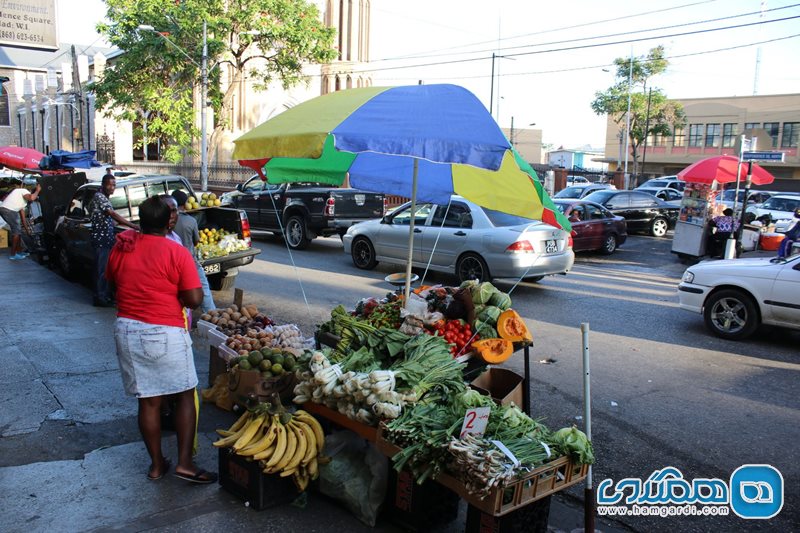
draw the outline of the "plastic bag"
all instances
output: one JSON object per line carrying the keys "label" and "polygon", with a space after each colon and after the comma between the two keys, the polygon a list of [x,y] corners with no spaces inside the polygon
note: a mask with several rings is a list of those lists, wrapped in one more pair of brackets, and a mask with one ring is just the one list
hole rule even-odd
{"label": "plastic bag", "polygon": [[374,527],[382,504],[385,498],[388,474],[388,459],[372,445],[351,431],[344,430],[332,434],[325,439],[325,454],[332,458],[331,462],[320,467],[319,489],[321,493],[343,503],[355,517],[368,526]]}

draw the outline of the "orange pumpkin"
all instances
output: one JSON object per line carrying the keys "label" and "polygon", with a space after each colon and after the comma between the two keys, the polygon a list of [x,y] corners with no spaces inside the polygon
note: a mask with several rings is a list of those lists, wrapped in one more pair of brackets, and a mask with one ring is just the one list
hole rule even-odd
{"label": "orange pumpkin", "polygon": [[515,310],[510,309],[503,312],[497,320],[496,328],[500,337],[506,340],[514,342],[532,342],[532,335],[522,319]]}
{"label": "orange pumpkin", "polygon": [[482,359],[488,364],[498,364],[504,362],[512,355],[514,350],[512,342],[504,339],[493,338],[479,340],[472,343],[473,348]]}

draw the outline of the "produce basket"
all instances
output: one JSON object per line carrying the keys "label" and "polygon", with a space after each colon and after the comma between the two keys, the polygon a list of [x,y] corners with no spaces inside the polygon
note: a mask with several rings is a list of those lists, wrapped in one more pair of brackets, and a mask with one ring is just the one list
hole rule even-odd
{"label": "produce basket", "polygon": [[[581,482],[587,476],[589,465],[575,463],[568,457],[562,456],[537,468],[513,481],[504,485],[493,488],[487,497],[482,499],[468,491],[461,480],[445,472],[438,473],[435,481],[455,492],[469,504],[483,512],[495,516],[503,516],[554,493]],[[390,459],[402,449],[385,439],[381,426],[376,437],[376,448]]]}

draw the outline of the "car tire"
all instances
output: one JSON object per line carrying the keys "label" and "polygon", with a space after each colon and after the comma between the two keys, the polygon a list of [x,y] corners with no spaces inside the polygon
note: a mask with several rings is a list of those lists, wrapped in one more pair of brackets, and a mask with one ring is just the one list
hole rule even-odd
{"label": "car tire", "polygon": [[306,249],[310,242],[306,228],[305,220],[302,216],[296,215],[288,218],[284,229],[286,242],[291,249],[300,250]]}
{"label": "car tire", "polygon": [[459,283],[474,279],[480,282],[491,281],[491,276],[487,264],[481,256],[475,253],[465,253],[457,261],[455,270],[455,274],[458,279]]}
{"label": "car tire", "polygon": [[705,303],[703,313],[706,326],[711,332],[722,338],[730,340],[742,340],[752,335],[760,325],[760,317],[756,304],[751,296],[744,291],[737,289],[723,289],[711,294]]}
{"label": "car tire", "polygon": [[74,280],[76,277],[76,269],[72,258],[63,243],[58,243],[56,246],[56,264],[62,276],[68,280]]}
{"label": "car tire", "polygon": [[669,228],[669,223],[665,218],[661,217],[657,217],[651,222],[650,229],[650,234],[655,237],[665,237]]}
{"label": "car tire", "polygon": [[351,256],[354,264],[357,268],[365,270],[371,270],[378,264],[374,247],[370,240],[365,237],[357,237],[353,242],[351,246]]}
{"label": "car tire", "polygon": [[610,234],[606,236],[603,244],[599,250],[601,254],[606,255],[611,255],[616,251],[617,247],[617,238],[615,234]]}
{"label": "car tire", "polygon": [[525,281],[533,283],[537,283],[543,279],[545,277],[542,275],[538,275],[540,276],[533,276],[525,278]]}

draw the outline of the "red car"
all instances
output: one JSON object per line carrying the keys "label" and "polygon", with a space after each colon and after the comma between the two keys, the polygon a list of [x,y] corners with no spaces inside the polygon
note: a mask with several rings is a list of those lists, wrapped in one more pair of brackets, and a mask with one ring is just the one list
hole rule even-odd
{"label": "red car", "polygon": [[564,200],[554,199],[556,207],[569,218],[573,231],[574,251],[596,250],[603,254],[612,254],[627,238],[627,224],[623,217],[615,215],[602,206],[593,202],[578,200]]}

